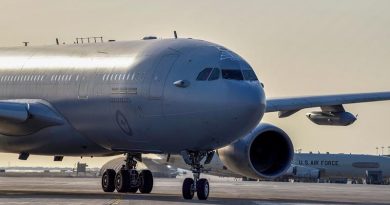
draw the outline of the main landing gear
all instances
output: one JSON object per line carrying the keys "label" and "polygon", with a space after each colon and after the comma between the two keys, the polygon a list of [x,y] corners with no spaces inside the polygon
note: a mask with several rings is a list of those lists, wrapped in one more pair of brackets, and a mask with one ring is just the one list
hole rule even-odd
{"label": "main landing gear", "polygon": [[183,198],[188,200],[193,199],[195,191],[199,200],[205,200],[208,198],[210,189],[208,179],[200,178],[200,174],[205,170],[202,164],[201,166],[201,161],[206,157],[204,164],[209,164],[212,159],[214,155],[214,151],[208,152],[202,152],[186,151],[181,153],[186,164],[191,166],[192,171],[193,175],[193,179],[191,178],[186,178],[183,183],[182,192]]}
{"label": "main landing gear", "polygon": [[102,188],[104,192],[113,192],[116,190],[120,193],[125,193],[127,192],[132,193],[136,193],[139,189],[139,192],[147,194],[151,192],[153,188],[153,176],[150,170],[143,170],[139,173],[136,169],[137,162],[135,159],[141,161],[141,154],[135,154],[129,153],[126,154],[125,165],[117,173],[112,169],[108,169],[103,173],[102,180]]}

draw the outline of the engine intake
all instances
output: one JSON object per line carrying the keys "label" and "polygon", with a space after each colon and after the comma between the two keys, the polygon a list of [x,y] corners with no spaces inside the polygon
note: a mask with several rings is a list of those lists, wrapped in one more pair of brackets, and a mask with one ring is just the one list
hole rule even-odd
{"label": "engine intake", "polygon": [[290,166],[294,151],[292,143],[288,135],[284,131],[277,127],[266,123],[260,123],[251,133],[232,144],[217,150],[220,159],[227,168],[232,171],[243,176],[253,178],[275,178],[284,174]]}

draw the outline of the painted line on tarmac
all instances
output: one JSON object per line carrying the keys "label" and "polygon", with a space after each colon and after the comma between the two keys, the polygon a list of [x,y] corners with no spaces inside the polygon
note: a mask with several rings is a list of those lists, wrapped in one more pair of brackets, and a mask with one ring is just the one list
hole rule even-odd
{"label": "painted line on tarmac", "polygon": [[123,198],[123,196],[117,196],[116,199],[114,199],[107,204],[108,205],[119,205],[121,202]]}

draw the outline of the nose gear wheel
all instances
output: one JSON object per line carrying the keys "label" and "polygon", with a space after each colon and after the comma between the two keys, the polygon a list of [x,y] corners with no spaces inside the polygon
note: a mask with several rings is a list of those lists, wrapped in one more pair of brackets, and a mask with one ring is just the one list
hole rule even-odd
{"label": "nose gear wheel", "polygon": [[208,180],[204,178],[200,178],[200,174],[205,171],[204,167],[201,163],[202,159],[206,158],[203,164],[206,164],[210,163],[214,155],[214,151],[207,152],[193,151],[186,151],[181,153],[184,160],[189,166],[190,164],[193,175],[193,178],[186,178],[183,183],[182,190],[182,194],[184,199],[189,199],[187,200],[193,199],[195,192],[196,192],[199,200],[207,200],[209,193],[210,188]]}

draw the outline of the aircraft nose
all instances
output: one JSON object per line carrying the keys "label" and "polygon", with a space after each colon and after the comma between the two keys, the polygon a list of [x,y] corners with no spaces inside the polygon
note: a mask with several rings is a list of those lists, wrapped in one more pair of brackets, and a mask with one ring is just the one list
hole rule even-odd
{"label": "aircraft nose", "polygon": [[241,134],[246,134],[250,132],[254,127],[258,125],[264,114],[266,105],[264,92],[259,82],[249,82],[245,83],[239,82],[232,82],[228,87],[229,91],[229,99],[227,102],[227,107],[230,111],[230,118],[234,120],[234,128],[241,131],[240,135]]}

